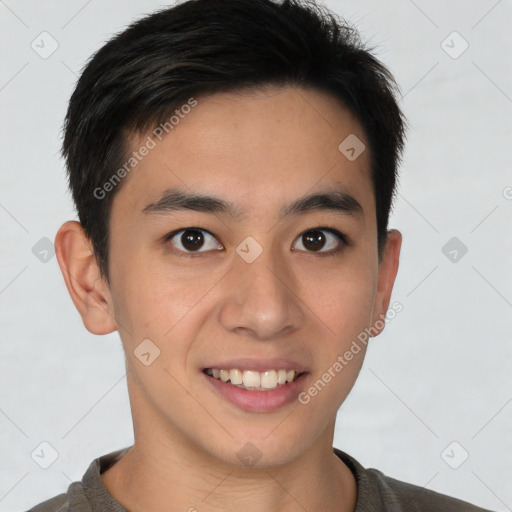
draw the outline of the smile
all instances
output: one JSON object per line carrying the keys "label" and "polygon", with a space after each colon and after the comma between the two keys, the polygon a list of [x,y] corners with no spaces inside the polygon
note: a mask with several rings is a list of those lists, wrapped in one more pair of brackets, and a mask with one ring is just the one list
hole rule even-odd
{"label": "smile", "polygon": [[303,373],[293,370],[280,369],[276,370],[273,369],[262,372],[249,370],[231,369],[213,369],[207,368],[204,372],[208,375],[223,382],[228,382],[237,387],[255,391],[263,391],[276,389],[288,383],[293,381]]}
{"label": "smile", "polygon": [[214,394],[226,402],[248,412],[271,412],[298,401],[298,397],[305,387],[309,372],[298,373],[294,370],[269,370],[261,372],[251,370],[227,369],[213,369],[207,368],[201,372]]}

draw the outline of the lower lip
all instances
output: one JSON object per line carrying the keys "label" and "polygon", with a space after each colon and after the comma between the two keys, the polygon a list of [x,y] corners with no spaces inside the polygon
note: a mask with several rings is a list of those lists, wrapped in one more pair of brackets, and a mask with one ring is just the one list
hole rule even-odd
{"label": "lower lip", "polygon": [[304,387],[305,380],[309,373],[304,373],[295,380],[273,390],[263,391],[253,391],[240,388],[210,376],[203,372],[202,374],[214,389],[220,393],[223,397],[233,404],[244,410],[252,412],[272,412],[298,399],[299,394]]}

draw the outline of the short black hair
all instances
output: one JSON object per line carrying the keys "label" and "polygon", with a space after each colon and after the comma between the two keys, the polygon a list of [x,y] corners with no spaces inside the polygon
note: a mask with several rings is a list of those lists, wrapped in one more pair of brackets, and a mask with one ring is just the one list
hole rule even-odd
{"label": "short black hair", "polygon": [[379,258],[386,241],[388,221],[395,193],[398,167],[402,157],[406,121],[395,98],[399,90],[393,75],[362,42],[356,29],[330,10],[309,0],[188,0],[159,10],[133,23],[112,38],[91,57],[85,65],[70,100],[63,127],[62,154],[66,161],[69,186],[82,227],[91,241],[101,274],[109,284],[109,219],[113,199],[123,184],[102,188],[129,158],[128,134],[143,134],[167,120],[174,110],[195,96],[227,92],[240,92],[268,86],[297,86],[327,92],[340,100],[353,114],[363,129],[370,149],[371,171],[376,206]]}

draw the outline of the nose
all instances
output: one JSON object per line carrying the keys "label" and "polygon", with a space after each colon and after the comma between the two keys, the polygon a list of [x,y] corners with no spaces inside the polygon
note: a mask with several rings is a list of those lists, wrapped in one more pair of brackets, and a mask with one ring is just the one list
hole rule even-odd
{"label": "nose", "polygon": [[287,335],[300,328],[304,317],[293,276],[287,267],[285,262],[269,249],[263,251],[255,261],[248,263],[236,255],[233,269],[228,275],[229,280],[225,282],[225,296],[219,314],[220,323],[228,331],[247,335],[260,340],[269,340],[283,335]]}

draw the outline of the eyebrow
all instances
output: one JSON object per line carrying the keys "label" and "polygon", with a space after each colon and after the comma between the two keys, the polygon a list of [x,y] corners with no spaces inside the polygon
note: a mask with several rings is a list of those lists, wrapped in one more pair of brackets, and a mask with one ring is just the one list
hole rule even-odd
{"label": "eyebrow", "polygon": [[[215,214],[219,213],[226,214],[235,219],[245,218],[247,212],[232,203],[213,196],[190,193],[182,189],[175,188],[166,190],[162,195],[160,199],[145,206],[142,211],[143,214],[163,214],[181,210],[190,210]],[[309,213],[313,211],[330,211],[347,215],[364,217],[363,207],[353,196],[338,188],[326,190],[303,196],[297,199],[290,204],[283,207],[280,212],[280,218]]]}

